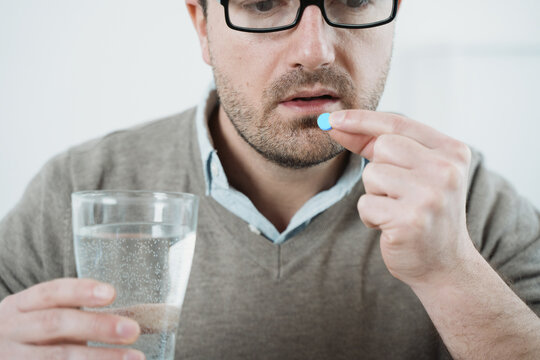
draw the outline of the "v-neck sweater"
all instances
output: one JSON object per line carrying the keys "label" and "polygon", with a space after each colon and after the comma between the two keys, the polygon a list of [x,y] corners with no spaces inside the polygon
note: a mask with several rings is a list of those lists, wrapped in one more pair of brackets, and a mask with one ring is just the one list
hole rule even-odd
{"label": "v-neck sweater", "polygon": [[[38,283],[60,277],[76,277],[72,235],[70,194],[76,190],[125,189],[189,192],[200,196],[199,217],[194,259],[177,335],[175,359],[415,359],[451,359],[449,354],[421,303],[408,286],[391,276],[384,264],[379,247],[379,231],[367,228],[359,218],[356,205],[364,190],[361,182],[344,198],[317,216],[304,228],[282,244],[274,244],[251,230],[246,222],[227,210],[205,193],[205,183],[194,122],[195,108],[184,113],[111,134],[75,147],[51,159],[33,180],[19,203],[0,223],[0,299]],[[512,187],[498,176],[486,170],[478,153],[474,151],[470,174],[467,207],[467,222],[470,235],[479,251],[536,313],[540,313],[540,216],[531,204],[517,195]]]}

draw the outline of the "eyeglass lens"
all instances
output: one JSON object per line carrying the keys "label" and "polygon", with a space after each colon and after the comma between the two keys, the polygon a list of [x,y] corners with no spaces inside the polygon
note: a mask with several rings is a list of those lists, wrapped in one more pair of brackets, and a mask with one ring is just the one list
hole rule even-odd
{"label": "eyeglass lens", "polygon": [[[237,27],[260,29],[280,27],[291,25],[295,20],[299,11],[301,3],[300,0],[229,0],[228,7],[230,22]],[[349,25],[363,25],[380,22],[387,19],[391,16],[393,8],[393,0],[324,0],[324,7],[328,20],[334,24]]]}

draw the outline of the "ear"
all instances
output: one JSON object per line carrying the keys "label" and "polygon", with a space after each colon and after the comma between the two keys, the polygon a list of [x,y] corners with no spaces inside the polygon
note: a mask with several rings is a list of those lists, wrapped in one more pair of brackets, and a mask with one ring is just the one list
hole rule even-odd
{"label": "ear", "polygon": [[[203,60],[209,65],[211,65],[210,61],[210,57],[208,45],[207,24],[207,20],[203,13],[203,10],[198,1],[199,0],[186,0],[186,6],[196,31],[199,38]],[[209,0],[206,1],[209,2]]]}

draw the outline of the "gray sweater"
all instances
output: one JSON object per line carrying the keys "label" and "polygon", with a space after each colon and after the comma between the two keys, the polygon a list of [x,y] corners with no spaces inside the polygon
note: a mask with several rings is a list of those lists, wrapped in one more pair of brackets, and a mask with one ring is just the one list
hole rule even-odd
{"label": "gray sweater", "polygon": [[[177,337],[176,359],[446,359],[450,357],[424,308],[409,287],[390,275],[382,260],[378,242],[379,232],[365,227],[358,217],[356,202],[365,189],[360,182],[347,197],[313,219],[309,226],[281,245],[276,245],[251,231],[246,223],[204,194],[204,181],[194,121],[195,110],[191,109],[181,114],[114,133],[71,149],[49,161],[29,185],[21,201],[0,223],[0,299],[40,282],[61,277],[76,277],[71,224],[70,195],[73,191],[97,189],[135,189],[190,192],[201,196],[199,222],[194,261]],[[469,232],[476,246],[492,265],[536,313],[540,313],[540,215],[503,180],[483,167],[479,155],[474,152],[467,206]]]}

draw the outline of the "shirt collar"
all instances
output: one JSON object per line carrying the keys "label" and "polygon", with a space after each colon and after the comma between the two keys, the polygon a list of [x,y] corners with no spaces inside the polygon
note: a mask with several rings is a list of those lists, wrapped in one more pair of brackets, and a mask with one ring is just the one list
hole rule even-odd
{"label": "shirt collar", "polygon": [[210,195],[210,191],[212,178],[211,165],[211,159],[213,154],[217,154],[212,142],[208,125],[208,121],[212,114],[218,103],[218,97],[214,82],[212,81],[206,89],[204,97],[198,105],[196,111],[196,124],[197,134],[203,168],[204,175],[206,183],[205,189],[207,196]]}
{"label": "shirt collar", "polygon": [[259,212],[245,195],[230,187],[222,165],[213,144],[208,126],[208,122],[218,103],[218,95],[213,81],[208,87],[196,111],[196,126],[203,170],[206,183],[205,190],[207,196],[211,196],[226,208],[247,222],[254,232],[260,233],[277,244],[282,243],[304,227],[316,216],[340,200],[349,193],[360,179],[364,167],[366,163],[365,159],[358,155],[352,153],[344,172],[333,187],[317,194],[303,205],[291,220],[286,230],[281,233]]}

